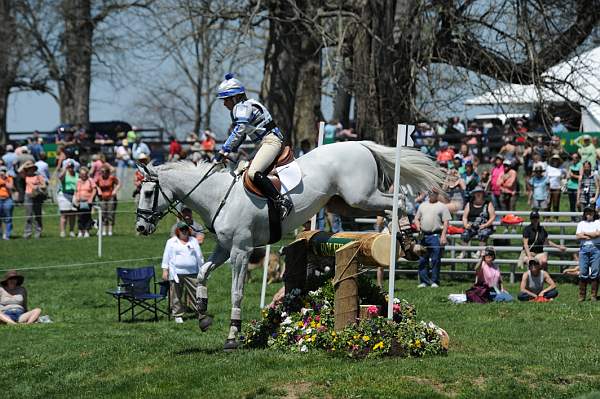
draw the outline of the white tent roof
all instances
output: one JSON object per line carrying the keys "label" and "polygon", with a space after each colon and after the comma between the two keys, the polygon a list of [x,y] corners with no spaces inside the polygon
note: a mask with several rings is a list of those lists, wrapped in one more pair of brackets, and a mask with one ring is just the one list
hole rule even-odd
{"label": "white tent roof", "polygon": [[582,120],[585,131],[600,131],[600,106],[593,101],[600,101],[600,47],[591,50],[553,67],[542,74],[542,80],[538,86],[513,84],[504,85],[492,91],[465,101],[466,105],[530,104],[542,101],[551,102],[572,101],[580,104],[582,108]]}

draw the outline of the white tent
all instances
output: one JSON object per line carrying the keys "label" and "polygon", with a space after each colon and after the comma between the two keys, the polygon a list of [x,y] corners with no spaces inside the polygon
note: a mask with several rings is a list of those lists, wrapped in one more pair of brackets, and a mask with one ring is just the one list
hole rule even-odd
{"label": "white tent", "polygon": [[581,105],[582,123],[582,130],[588,132],[600,132],[600,105],[595,102],[600,102],[600,47],[591,50],[553,67],[542,74],[542,79],[539,85],[524,85],[514,84],[504,85],[496,89],[465,101],[465,105],[490,105],[509,104],[513,105],[530,104],[541,102],[557,102],[570,101]]}

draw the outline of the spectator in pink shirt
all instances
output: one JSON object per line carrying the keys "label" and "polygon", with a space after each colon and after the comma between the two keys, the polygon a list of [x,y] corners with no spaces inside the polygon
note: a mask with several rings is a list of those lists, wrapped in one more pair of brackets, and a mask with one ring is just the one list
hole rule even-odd
{"label": "spectator in pink shirt", "polygon": [[504,159],[502,155],[496,155],[494,163],[494,167],[491,172],[489,187],[492,194],[492,201],[495,209],[498,210],[502,209],[501,206],[501,194],[500,179],[504,174],[504,170],[503,161]]}
{"label": "spectator in pink shirt", "polygon": [[85,167],[81,167],[79,173],[79,179],[77,182],[76,190],[74,196],[74,204],[77,206],[79,215],[78,222],[78,226],[79,230],[78,237],[89,237],[89,231],[92,226],[91,211],[92,203],[96,194],[97,190],[95,182],[89,177],[89,170]]}

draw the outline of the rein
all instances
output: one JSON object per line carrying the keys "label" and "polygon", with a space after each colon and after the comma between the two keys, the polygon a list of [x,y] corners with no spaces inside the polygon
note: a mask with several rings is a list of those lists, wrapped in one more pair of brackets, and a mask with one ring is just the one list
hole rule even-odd
{"label": "rein", "polygon": [[[210,174],[217,165],[215,162],[211,167],[198,182],[195,186],[191,189],[180,199],[173,200],[168,197],[162,188],[159,183],[158,178],[154,179],[152,178],[143,180],[142,183],[147,182],[151,182],[155,183],[152,209],[142,209],[138,208],[136,211],[136,215],[151,224],[155,224],[169,213],[174,215],[181,220],[185,220],[182,214],[176,207],[185,201],[199,186]],[[157,211],[158,203],[158,198],[159,192],[169,205],[164,211],[160,212]],[[221,210],[222,204],[218,209],[217,214]],[[231,188],[231,186],[227,193],[226,198]],[[225,199],[222,202],[223,205]]]}

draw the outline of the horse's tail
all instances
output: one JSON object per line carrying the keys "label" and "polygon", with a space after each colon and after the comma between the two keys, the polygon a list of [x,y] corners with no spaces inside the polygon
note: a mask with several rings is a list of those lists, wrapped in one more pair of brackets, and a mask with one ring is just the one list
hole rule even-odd
{"label": "horse's tail", "polygon": [[[427,191],[433,188],[439,189],[444,179],[444,174],[437,164],[426,155],[416,149],[402,146],[400,154],[401,166],[400,179],[403,186],[408,185],[412,187],[415,192],[423,191]],[[360,141],[359,143],[368,149],[372,154],[377,162],[379,174],[379,190],[386,192],[393,183],[395,164],[395,148],[385,146],[377,144],[371,141]]]}

